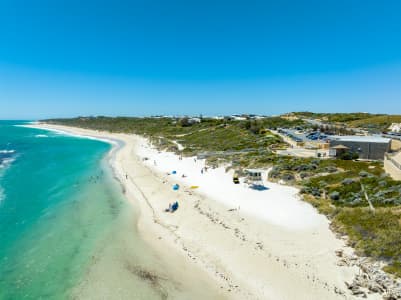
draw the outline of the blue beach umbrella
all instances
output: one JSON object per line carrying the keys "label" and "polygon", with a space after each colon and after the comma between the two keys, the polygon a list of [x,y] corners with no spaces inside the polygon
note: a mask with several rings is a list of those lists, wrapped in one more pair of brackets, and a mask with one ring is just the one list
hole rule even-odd
{"label": "blue beach umbrella", "polygon": [[173,190],[178,190],[179,189],[179,185],[177,184],[176,183],[173,187]]}

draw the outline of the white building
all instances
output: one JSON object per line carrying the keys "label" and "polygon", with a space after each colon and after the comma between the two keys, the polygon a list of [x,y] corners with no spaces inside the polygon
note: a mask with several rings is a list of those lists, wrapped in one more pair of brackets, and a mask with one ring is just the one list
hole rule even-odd
{"label": "white building", "polygon": [[389,128],[390,131],[393,132],[397,132],[397,133],[401,132],[401,123],[392,123],[392,124]]}
{"label": "white building", "polygon": [[239,121],[247,120],[248,119],[244,116],[240,115],[233,115],[230,117],[234,120]]}
{"label": "white building", "polygon": [[191,117],[193,118],[189,118],[188,121],[190,124],[201,123],[201,119],[197,117]]}

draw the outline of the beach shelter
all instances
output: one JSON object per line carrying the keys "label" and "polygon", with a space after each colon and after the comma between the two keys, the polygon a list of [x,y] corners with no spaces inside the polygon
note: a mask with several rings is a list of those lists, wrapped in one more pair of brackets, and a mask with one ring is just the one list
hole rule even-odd
{"label": "beach shelter", "polygon": [[264,171],[263,170],[255,169],[249,169],[244,173],[246,173],[246,177],[247,181],[249,184],[258,185],[262,185],[263,183],[262,175]]}
{"label": "beach shelter", "polygon": [[175,190],[175,191],[179,189],[179,185],[178,184],[174,184],[176,185],[173,185],[173,190]]}
{"label": "beach shelter", "polygon": [[338,145],[334,146],[329,149],[329,156],[333,157],[337,157],[346,152],[350,150],[348,147],[340,144],[341,145]]}

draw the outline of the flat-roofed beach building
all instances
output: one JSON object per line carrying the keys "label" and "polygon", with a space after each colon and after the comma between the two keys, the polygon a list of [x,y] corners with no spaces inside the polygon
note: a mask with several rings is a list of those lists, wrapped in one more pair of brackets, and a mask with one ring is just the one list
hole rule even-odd
{"label": "flat-roofed beach building", "polygon": [[386,152],[390,151],[390,145],[391,139],[379,136],[330,136],[329,142],[330,144],[330,150],[337,146],[341,146],[342,148],[347,147],[349,151],[358,154],[359,158],[364,159],[379,160],[383,160]]}

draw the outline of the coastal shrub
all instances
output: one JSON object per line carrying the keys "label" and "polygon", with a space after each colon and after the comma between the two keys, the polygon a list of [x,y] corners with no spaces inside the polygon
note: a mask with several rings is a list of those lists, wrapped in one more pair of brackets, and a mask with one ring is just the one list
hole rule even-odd
{"label": "coastal shrub", "polygon": [[183,117],[185,118],[181,118],[178,122],[181,127],[188,127],[192,125],[193,123],[190,122],[188,117]]}
{"label": "coastal shrub", "polygon": [[291,181],[295,180],[295,176],[291,173],[284,173],[283,175],[282,173],[281,179],[285,181]]}
{"label": "coastal shrub", "polygon": [[321,196],[321,190],[317,188],[312,188],[310,194],[312,194],[315,198],[316,196],[316,198]]}
{"label": "coastal shrub", "polygon": [[389,126],[393,123],[400,123],[401,121],[401,116],[399,115],[372,115],[372,116],[358,120],[353,121],[351,122],[351,126],[364,128],[369,129],[374,132],[376,133],[380,133],[387,130]]}
{"label": "coastal shrub", "polygon": [[340,159],[345,160],[354,160],[359,158],[359,157],[358,153],[349,151],[347,151],[343,153],[339,156]]}
{"label": "coastal shrub", "polygon": [[335,191],[331,193],[330,194],[330,199],[336,201],[340,199],[340,193],[336,191]]}
{"label": "coastal shrub", "polygon": [[378,182],[378,185],[381,187],[385,187],[387,184],[388,183],[384,180],[382,180]]}
{"label": "coastal shrub", "polygon": [[355,182],[356,181],[352,178],[346,178],[340,182],[344,185],[349,185]]}
{"label": "coastal shrub", "polygon": [[355,198],[351,201],[348,203],[352,206],[357,206],[361,204],[362,200],[360,197],[356,197],[358,198]]}
{"label": "coastal shrub", "polygon": [[401,262],[398,260],[397,260],[388,265],[384,267],[383,268],[384,271],[395,275],[401,278]]}
{"label": "coastal shrub", "polygon": [[311,176],[311,174],[307,172],[301,172],[299,175],[301,179],[304,179]]}
{"label": "coastal shrub", "polygon": [[301,194],[308,194],[314,196],[315,198],[319,198],[320,197],[322,192],[319,188],[315,187],[303,187],[300,191]]}
{"label": "coastal shrub", "polygon": [[332,173],[337,172],[337,168],[333,166],[328,166],[323,169],[325,172]]}
{"label": "coastal shrub", "polygon": [[393,198],[386,198],[382,200],[382,203],[385,204],[390,205],[388,204],[393,204],[395,203],[395,199]]}
{"label": "coastal shrub", "polygon": [[336,191],[340,193],[341,202],[338,203],[344,204],[348,204],[354,200],[357,194],[358,196],[361,191],[361,187],[359,183],[354,181],[352,183],[346,184],[342,184],[336,187],[335,186]]}
{"label": "coastal shrub", "polygon": [[303,187],[300,189],[300,193],[303,194],[309,194],[310,192],[310,188],[308,187]]}
{"label": "coastal shrub", "polygon": [[318,183],[319,187],[324,188],[327,186],[327,182],[323,180],[320,180]]}
{"label": "coastal shrub", "polygon": [[300,164],[302,165],[294,166],[293,169],[294,170],[298,172],[303,171],[313,170],[317,169],[317,166],[314,164]]}
{"label": "coastal shrub", "polygon": [[280,170],[277,169],[277,167],[273,167],[273,168],[269,173],[269,177],[272,178],[279,178],[280,174]]}
{"label": "coastal shrub", "polygon": [[355,208],[353,209],[343,209],[336,215],[334,220],[336,225],[340,225],[341,229],[347,233],[351,240],[354,247],[362,254],[392,261],[399,261],[401,257],[401,226],[399,220],[399,216],[393,213],[391,210],[387,209],[376,210],[374,214],[367,208]]}

